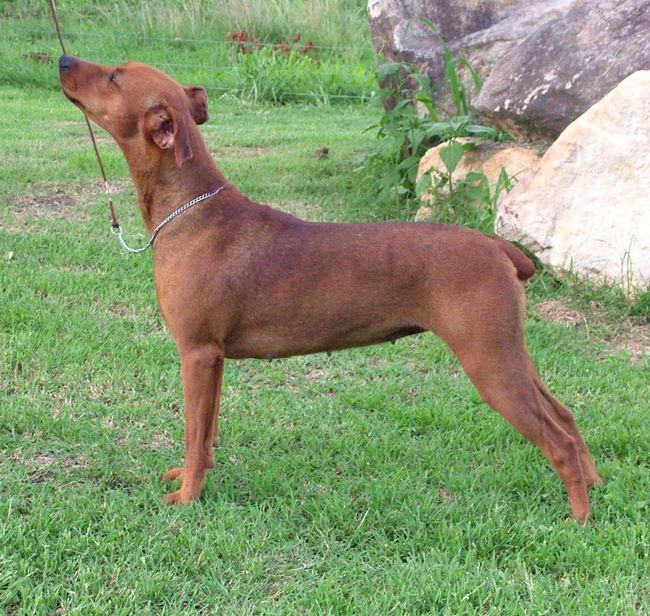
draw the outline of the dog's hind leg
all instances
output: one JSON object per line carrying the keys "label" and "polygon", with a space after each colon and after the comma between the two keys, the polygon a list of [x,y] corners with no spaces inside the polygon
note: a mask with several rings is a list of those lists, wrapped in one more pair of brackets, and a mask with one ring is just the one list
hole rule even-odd
{"label": "dog's hind leg", "polygon": [[565,485],[574,518],[582,522],[590,517],[591,510],[587,494],[587,485],[581,462],[578,439],[562,425],[548,409],[542,394],[537,387],[530,372],[522,369],[523,357],[519,357],[517,363],[513,363],[514,356],[500,357],[493,354],[486,356],[481,354],[480,364],[466,356],[461,356],[461,360],[469,377],[485,401],[496,410],[516,429],[539,448],[552,465]]}
{"label": "dog's hind leg", "polygon": [[565,485],[574,517],[581,522],[591,517],[591,510],[587,494],[587,483],[600,480],[570,411],[556,401],[541,382],[528,353],[523,336],[523,322],[524,306],[521,286],[514,280],[510,286],[502,280],[498,294],[494,292],[495,284],[485,286],[482,295],[446,308],[444,321],[438,320],[436,332],[444,339],[459,359],[464,369],[484,400],[497,411],[516,429],[539,448],[552,465]]}
{"label": "dog's hind leg", "polygon": [[558,424],[575,439],[583,474],[588,488],[594,485],[604,483],[598,472],[589,450],[579,430],[572,411],[555,398],[537,374],[533,365],[533,370],[535,375],[534,382],[541,395],[541,399],[550,415],[555,418]]}
{"label": "dog's hind leg", "polygon": [[483,398],[521,433],[538,447],[553,466],[566,487],[574,518],[582,522],[591,516],[591,511],[587,493],[587,485],[580,458],[580,453],[576,438],[564,429],[547,410],[540,394],[529,378],[523,378],[517,374],[505,378],[501,375],[489,374],[473,374],[472,378]]}
{"label": "dog's hind leg", "polygon": [[185,405],[185,466],[171,470],[163,476],[164,480],[182,479],[181,489],[164,496],[166,502],[175,504],[188,503],[197,498],[200,494],[204,477],[208,469],[214,465],[213,445],[216,431],[218,402],[216,398],[220,393],[224,359],[222,351],[213,345],[205,345],[189,348],[179,345]]}

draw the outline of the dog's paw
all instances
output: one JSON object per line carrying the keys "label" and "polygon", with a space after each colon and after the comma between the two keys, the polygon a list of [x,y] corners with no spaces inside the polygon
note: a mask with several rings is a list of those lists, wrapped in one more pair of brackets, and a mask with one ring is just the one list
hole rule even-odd
{"label": "dog's paw", "polygon": [[176,467],[165,473],[162,477],[162,481],[171,481],[181,479],[183,478],[184,467]]}
{"label": "dog's paw", "polygon": [[597,485],[600,485],[604,483],[604,481],[598,474],[594,474],[596,475],[589,476],[585,478],[587,487],[589,489]]}
{"label": "dog's paw", "polygon": [[193,493],[188,493],[182,489],[163,495],[163,500],[165,503],[177,506],[180,505],[188,505],[192,502],[198,499],[200,495],[200,490]]}
{"label": "dog's paw", "polygon": [[177,490],[177,491],[166,494],[162,497],[163,501],[168,504],[177,506],[183,504],[188,504],[191,500],[186,499],[181,496],[181,490]]}

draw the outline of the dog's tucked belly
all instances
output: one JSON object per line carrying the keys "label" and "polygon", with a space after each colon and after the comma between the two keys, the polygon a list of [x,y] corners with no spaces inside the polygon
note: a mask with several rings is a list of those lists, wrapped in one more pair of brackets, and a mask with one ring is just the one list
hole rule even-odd
{"label": "dog's tucked belly", "polygon": [[412,325],[387,328],[372,328],[362,327],[325,334],[321,331],[314,331],[310,337],[309,332],[297,332],[293,334],[289,331],[284,335],[268,330],[255,330],[246,335],[235,335],[225,340],[225,357],[235,359],[253,358],[264,359],[270,359],[323,352],[327,352],[349,348],[390,342],[394,343],[397,339],[426,331],[423,327]]}

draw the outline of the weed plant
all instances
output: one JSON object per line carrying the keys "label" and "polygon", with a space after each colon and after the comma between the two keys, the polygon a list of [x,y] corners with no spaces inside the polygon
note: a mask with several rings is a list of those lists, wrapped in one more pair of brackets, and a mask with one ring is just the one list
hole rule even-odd
{"label": "weed plant", "polygon": [[[469,137],[475,140],[504,140],[510,138],[507,134],[492,127],[479,124],[469,110],[467,91],[458,77],[457,65],[462,64],[469,68],[475,88],[480,89],[480,81],[465,59],[453,57],[448,47],[428,20],[424,20],[438,37],[443,48],[445,61],[445,81],[450,91],[454,109],[449,112],[436,104],[432,86],[428,77],[414,65],[404,62],[384,63],[376,71],[378,83],[383,84],[378,96],[383,112],[377,124],[370,126],[367,130],[376,130],[377,144],[360,158],[358,168],[372,179],[379,201],[389,215],[399,214],[408,217],[419,204],[419,199],[426,190],[440,198],[444,187],[451,199],[444,197],[450,207],[440,209],[441,221],[473,223],[486,230],[490,223],[491,215],[474,216],[471,208],[479,207],[491,213],[496,193],[510,185],[509,180],[504,177],[492,195],[484,175],[477,174],[460,182],[452,182],[451,176],[465,150],[473,148],[473,143],[460,143],[454,140],[460,137]],[[428,172],[418,183],[416,179],[419,162],[429,148],[451,139],[451,144],[443,150],[442,155],[446,168],[433,177]]]}
{"label": "weed plant", "polygon": [[430,210],[429,219],[442,223],[461,224],[489,233],[493,230],[497,204],[504,191],[509,192],[513,186],[513,180],[503,167],[495,185],[491,185],[486,175],[481,171],[471,171],[461,178],[454,178],[453,174],[464,154],[475,147],[476,143],[471,141],[459,141],[452,139],[449,144],[440,150],[440,158],[443,164],[443,168],[433,168],[424,173],[416,187],[416,195]]}

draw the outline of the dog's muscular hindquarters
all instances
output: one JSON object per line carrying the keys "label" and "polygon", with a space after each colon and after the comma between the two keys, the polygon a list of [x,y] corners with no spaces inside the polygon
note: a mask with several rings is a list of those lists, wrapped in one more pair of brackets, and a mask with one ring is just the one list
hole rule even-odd
{"label": "dog's muscular hindquarters", "polygon": [[159,234],[154,245],[154,274],[159,305],[179,348],[185,403],[185,466],[167,472],[165,479],[183,479],[180,489],[164,497],[170,503],[187,503],[199,496],[205,473],[214,463],[212,445],[218,441],[219,399],[225,358],[269,358],[333,350],[388,341],[428,329],[441,337],[455,353],[482,398],[543,452],[564,482],[575,518],[582,521],[591,516],[587,488],[601,480],[571,411],[554,398],[539,377],[524,343],[525,302],[521,282],[534,275],[534,265],[517,249],[503,240],[464,228],[426,223],[328,224],[306,222],[250,200],[226,181],[210,156],[197,126],[207,120],[207,99],[203,88],[184,88],[154,67],[132,62],[116,67],[102,66],[64,55],[60,60],[60,81],[67,97],[114,137],[127,158],[145,225],[150,232],[177,207],[204,193],[226,186],[219,194],[183,214]]}

